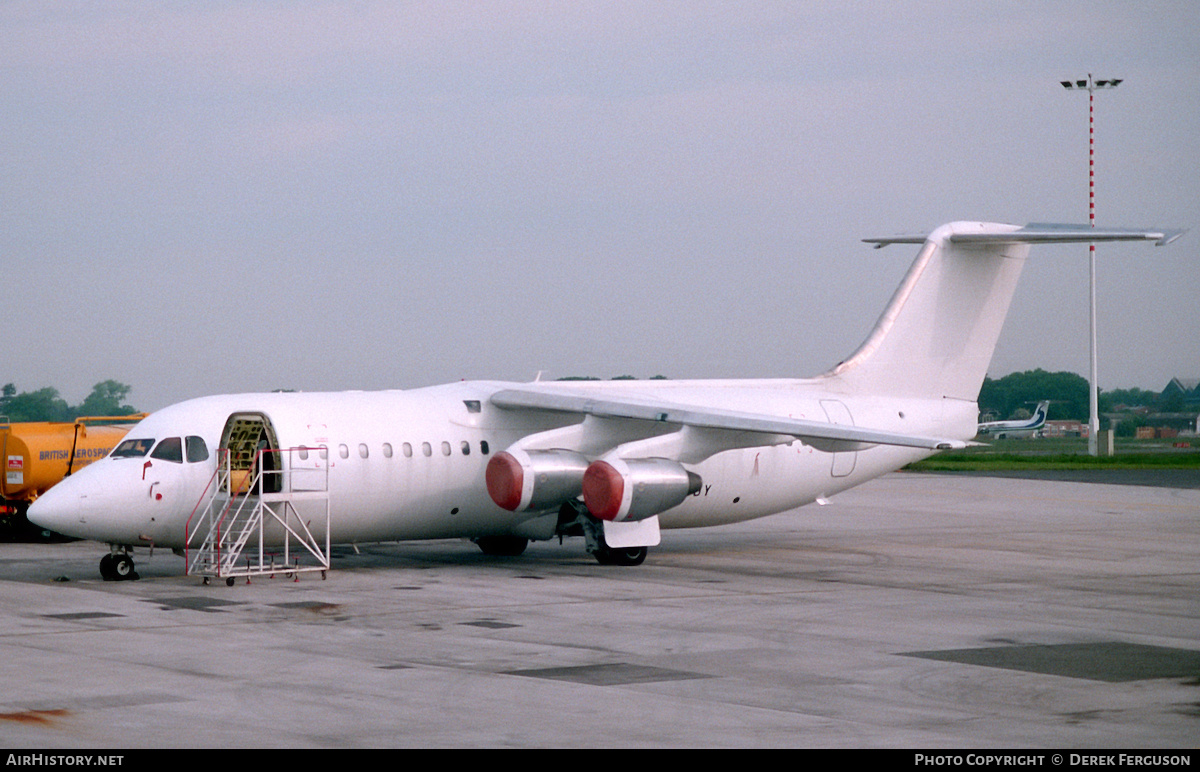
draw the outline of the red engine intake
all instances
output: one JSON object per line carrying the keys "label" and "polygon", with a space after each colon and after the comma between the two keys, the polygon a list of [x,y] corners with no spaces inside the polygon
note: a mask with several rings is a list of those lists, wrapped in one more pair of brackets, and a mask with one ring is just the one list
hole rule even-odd
{"label": "red engine intake", "polygon": [[660,458],[638,459],[616,459],[606,461],[598,460],[588,466],[582,481],[582,494],[589,512],[599,519],[611,521],[635,521],[645,519],[677,506],[702,488],[701,478],[677,462]]}
{"label": "red engine intake", "polygon": [[567,450],[532,450],[510,449],[496,454],[488,463],[485,473],[485,480],[489,495],[498,506],[510,511],[538,511],[556,508],[565,502],[580,495],[584,475],[588,465],[588,459],[581,454]]}

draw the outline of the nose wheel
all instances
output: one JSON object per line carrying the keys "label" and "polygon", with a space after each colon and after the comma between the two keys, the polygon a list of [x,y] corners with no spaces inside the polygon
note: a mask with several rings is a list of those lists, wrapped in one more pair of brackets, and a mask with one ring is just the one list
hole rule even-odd
{"label": "nose wheel", "polygon": [[122,553],[110,553],[101,558],[99,568],[102,578],[106,581],[136,580],[140,578],[135,569],[135,565],[132,556]]}

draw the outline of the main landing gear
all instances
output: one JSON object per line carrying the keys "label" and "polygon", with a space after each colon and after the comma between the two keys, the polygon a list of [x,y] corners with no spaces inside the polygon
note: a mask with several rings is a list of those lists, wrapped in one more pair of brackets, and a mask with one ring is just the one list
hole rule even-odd
{"label": "main landing gear", "polygon": [[[600,565],[635,566],[642,564],[648,555],[648,547],[611,548],[605,544],[601,535],[597,544],[588,550]],[[524,552],[528,544],[528,539],[510,536],[477,537],[474,542],[485,555],[496,557],[516,557]]]}
{"label": "main landing gear", "polygon": [[605,547],[594,550],[592,554],[599,564],[631,567],[642,564],[648,555],[648,547],[640,547],[614,548]]}
{"label": "main landing gear", "polygon": [[[641,565],[648,556],[648,546],[610,547],[605,540],[603,523],[588,512],[581,501],[571,501],[564,504],[560,510],[555,533],[560,539],[564,537],[581,536],[585,538],[587,552],[593,556],[599,564],[630,567]],[[530,541],[526,538],[512,535],[491,535],[471,539],[485,555],[500,557],[513,557],[521,555]]]}
{"label": "main landing gear", "polygon": [[105,581],[138,580],[141,576],[136,572],[134,561],[130,554],[123,552],[112,552],[101,558],[99,566],[100,574]]}
{"label": "main landing gear", "polygon": [[[560,530],[571,535],[582,535],[585,539],[587,552],[593,556],[599,564],[630,567],[642,564],[648,555],[648,546],[610,547],[605,540],[603,523],[585,510],[581,504],[569,511],[565,505],[560,515]],[[573,511],[574,520],[564,523]]]}

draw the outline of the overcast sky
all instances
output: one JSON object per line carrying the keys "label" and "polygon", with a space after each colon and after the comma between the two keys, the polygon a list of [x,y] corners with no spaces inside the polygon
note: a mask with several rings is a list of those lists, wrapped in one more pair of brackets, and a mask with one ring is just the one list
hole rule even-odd
{"label": "overcast sky", "polygon": [[[237,391],[407,388],[460,379],[567,376],[769,377],[818,375],[861,343],[917,251],[909,245],[874,251],[861,238],[926,230],[953,219],[1087,222],[1087,94],[1066,92],[1060,79],[1124,78],[1119,89],[1096,93],[1097,225],[1195,228],[1168,249],[1133,244],[1099,245],[1100,387],[1161,389],[1172,376],[1200,377],[1200,10],[1198,2],[657,2],[22,2],[0,1],[0,257],[5,285],[0,380],[25,392],[52,385],[73,405],[109,377],[133,385],[131,404],[146,410],[203,394]],[[1087,374],[1087,246],[1034,249],[993,361],[992,377],[1036,367]]]}

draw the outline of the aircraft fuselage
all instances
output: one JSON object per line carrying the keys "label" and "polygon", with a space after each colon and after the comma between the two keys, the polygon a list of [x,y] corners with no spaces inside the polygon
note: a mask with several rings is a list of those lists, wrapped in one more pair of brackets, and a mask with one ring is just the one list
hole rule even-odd
{"label": "aircraft fuselage", "polygon": [[[555,535],[556,512],[513,512],[499,507],[488,494],[483,477],[490,457],[514,444],[544,435],[551,448],[559,445],[555,431],[581,425],[580,415],[496,409],[488,400],[493,393],[516,385],[496,382],[464,382],[407,391],[251,394],[204,397],[175,405],[147,417],[127,437],[159,443],[168,438],[200,437],[209,451],[204,461],[110,456],[63,482],[55,495],[56,512],[40,511],[41,521],[60,533],[125,545],[184,546],[185,525],[217,469],[217,448],[227,421],[233,413],[259,413],[274,427],[286,488],[303,488],[302,469],[311,477],[327,466],[331,540],[335,543],[505,535],[544,540]],[[785,511],[828,496],[930,454],[920,449],[879,446],[829,453],[788,437],[779,444],[721,451],[691,466],[702,480],[700,490],[658,517],[663,529],[720,525]],[[973,434],[975,405],[942,400],[879,398],[823,393],[819,379],[755,381],[560,382],[544,386],[565,392],[650,394],[673,403],[742,408],[817,421],[865,423],[898,431],[947,434],[948,425],[959,424],[958,435]],[[679,429],[666,424],[628,440],[653,443]]]}

